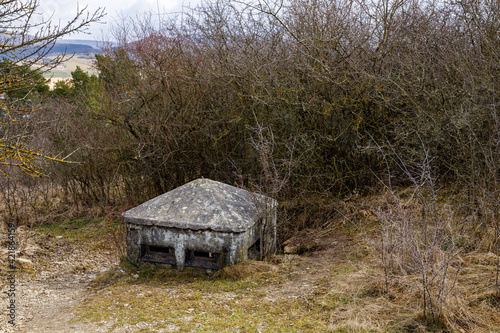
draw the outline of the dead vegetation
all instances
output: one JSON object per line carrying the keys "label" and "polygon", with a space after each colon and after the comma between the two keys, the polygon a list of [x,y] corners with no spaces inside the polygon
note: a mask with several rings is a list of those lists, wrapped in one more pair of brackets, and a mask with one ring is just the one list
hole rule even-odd
{"label": "dead vegetation", "polygon": [[276,266],[262,261],[248,261],[239,265],[231,266],[226,267],[220,270],[215,273],[214,277],[235,280],[239,280],[252,277],[254,278],[261,273],[271,272],[275,272],[278,270]]}
{"label": "dead vegetation", "polygon": [[[300,230],[283,244],[285,251],[264,262],[251,261],[210,274],[192,268],[181,272],[161,265],[148,265],[138,268],[119,258],[124,239],[119,222],[109,218],[91,219],[71,218],[54,223],[19,227],[17,231],[20,246],[18,255],[31,261],[30,268],[19,268],[19,278],[41,288],[59,288],[61,297],[70,291],[58,286],[70,279],[78,282],[72,288],[80,289],[81,300],[51,316],[67,316],[70,312],[73,324],[83,330],[99,328],[108,332],[120,332],[128,330],[224,332],[250,331],[271,332],[365,332],[410,331],[475,332],[494,331],[500,328],[500,304],[496,287],[496,275],[498,256],[482,246],[484,240],[466,237],[466,242],[460,238],[465,212],[452,206],[459,194],[442,192],[435,203],[439,224],[428,224],[428,235],[437,235],[427,248],[424,243],[422,217],[423,204],[415,198],[415,187],[368,196],[358,196],[334,203],[325,200],[324,216],[315,215],[316,226]],[[42,327],[50,314],[33,315],[24,321],[24,332],[35,326]],[[50,331],[63,332],[65,328],[57,327],[56,320],[50,320]],[[416,258],[425,256],[426,272]]]}

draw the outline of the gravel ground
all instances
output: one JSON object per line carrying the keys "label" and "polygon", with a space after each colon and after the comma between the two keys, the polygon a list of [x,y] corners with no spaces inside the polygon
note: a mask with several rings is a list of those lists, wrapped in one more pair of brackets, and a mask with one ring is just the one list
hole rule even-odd
{"label": "gravel ground", "polygon": [[[89,246],[88,242],[58,236],[36,233],[30,230],[18,228],[16,233],[19,249],[16,253],[17,262],[15,302],[16,306],[15,326],[8,323],[6,307],[9,303],[6,264],[7,253],[6,246],[2,247],[0,259],[2,268],[0,272],[1,284],[0,303],[3,310],[0,319],[0,332],[103,332],[111,331],[109,325],[98,326],[92,323],[73,322],[73,309],[84,300],[88,285],[98,274],[118,264],[117,255],[108,251],[103,251],[95,244]],[[5,237],[1,242],[5,244]]]}

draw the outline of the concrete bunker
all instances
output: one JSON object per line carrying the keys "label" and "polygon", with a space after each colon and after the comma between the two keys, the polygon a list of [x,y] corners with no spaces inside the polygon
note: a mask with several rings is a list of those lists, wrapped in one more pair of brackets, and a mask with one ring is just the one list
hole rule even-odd
{"label": "concrete bunker", "polygon": [[143,262],[153,262],[174,265],[179,269],[186,267],[197,267],[211,269],[219,269],[249,259],[258,259],[275,252],[276,246],[276,200],[232,186],[208,179],[201,178],[190,182],[127,211],[122,214],[127,227],[127,255],[129,260],[139,265]]}

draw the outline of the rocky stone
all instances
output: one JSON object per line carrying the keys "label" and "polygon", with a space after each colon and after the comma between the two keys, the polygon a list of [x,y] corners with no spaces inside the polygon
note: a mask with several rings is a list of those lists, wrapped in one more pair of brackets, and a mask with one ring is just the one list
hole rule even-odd
{"label": "rocky stone", "polygon": [[25,270],[30,269],[33,267],[33,263],[31,260],[23,258],[18,257],[15,259],[16,265],[16,267]]}

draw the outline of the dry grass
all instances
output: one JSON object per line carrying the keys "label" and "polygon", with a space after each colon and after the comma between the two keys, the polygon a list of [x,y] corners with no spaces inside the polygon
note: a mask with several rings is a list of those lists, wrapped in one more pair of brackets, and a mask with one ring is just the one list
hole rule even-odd
{"label": "dry grass", "polygon": [[[387,277],[380,259],[378,244],[380,240],[380,209],[395,210],[395,203],[382,196],[372,196],[348,201],[337,205],[338,215],[333,216],[320,227],[307,229],[294,237],[294,244],[300,247],[312,240],[321,245],[320,250],[309,250],[304,255],[288,254],[278,255],[269,262],[251,261],[224,269],[211,276],[202,270],[190,269],[180,272],[167,266],[149,264],[138,268],[124,261],[117,266],[101,274],[90,284],[87,298],[76,310],[78,321],[87,321],[147,332],[158,330],[185,332],[423,332],[491,332],[500,330],[500,302],[495,289],[497,255],[490,252],[465,250],[458,253],[447,269],[448,277],[442,280],[447,293],[443,300],[440,313],[432,321],[423,317],[422,278],[418,271],[396,269]],[[118,256],[120,243],[124,243],[123,235],[112,219],[72,219],[50,224],[34,225],[35,242],[25,241],[24,252],[33,252],[34,272],[58,269],[53,263],[59,260],[58,255],[65,255],[84,244],[86,257],[112,249]],[[420,206],[407,197],[404,206],[408,217],[418,213]],[[455,226],[452,218],[448,218],[447,235],[453,234]],[[446,210],[442,216],[453,217],[452,210]],[[31,231],[19,230],[20,237]],[[406,260],[403,255],[398,260]]]}
{"label": "dry grass", "polygon": [[222,278],[234,280],[239,280],[248,278],[252,277],[253,278],[262,273],[275,272],[279,269],[275,266],[266,262],[260,261],[248,261],[241,264],[233,266],[226,267],[220,270],[215,273],[214,277],[218,278]]}
{"label": "dry grass", "polygon": [[[127,272],[111,271],[102,276],[95,292],[78,310],[80,320],[99,322],[114,322],[118,326],[125,324],[137,325],[142,322],[155,323],[151,329],[160,329],[173,325],[178,331],[213,332],[319,332],[385,332],[410,331],[414,332],[435,331],[479,332],[499,330],[500,309],[490,294],[486,293],[472,295],[475,283],[465,284],[460,288],[442,322],[428,323],[421,317],[421,301],[418,290],[411,286],[417,285],[418,276],[407,276],[405,280],[391,285],[390,292],[384,292],[382,272],[371,264],[369,256],[360,262],[349,262],[329,267],[328,273],[318,280],[304,280],[305,276],[325,273],[315,268],[308,271],[311,261],[303,257],[296,257],[287,262],[275,265],[263,264],[259,270],[253,263],[233,268],[232,272],[247,272],[244,278],[241,273],[236,277],[227,278],[226,273],[210,277],[195,270],[179,272],[173,269],[138,270],[121,266]],[[264,266],[266,270],[272,267],[270,271],[262,272]],[[142,311],[144,304],[149,311]]]}
{"label": "dry grass", "polygon": [[[498,301],[490,288],[495,267],[495,255],[471,252],[462,258],[463,268],[439,320],[431,322],[422,317],[422,299],[418,274],[409,274],[392,279],[386,291],[384,275],[375,252],[366,250],[365,244],[353,242],[351,248],[338,258],[333,257],[332,249],[310,253],[306,256],[280,255],[275,258],[274,263],[258,262],[249,262],[224,269],[213,276],[207,276],[203,271],[192,269],[181,272],[167,267],[148,265],[141,269],[122,263],[119,270],[112,270],[97,278],[93,287],[95,292],[78,310],[80,320],[106,323],[114,322],[117,328],[125,324],[138,325],[142,322],[154,323],[151,330],[171,327],[178,331],[211,332],[423,332],[429,331],[454,332],[477,332],[494,331],[500,329],[500,309]],[[147,313],[141,312],[138,304],[149,304]]]}

